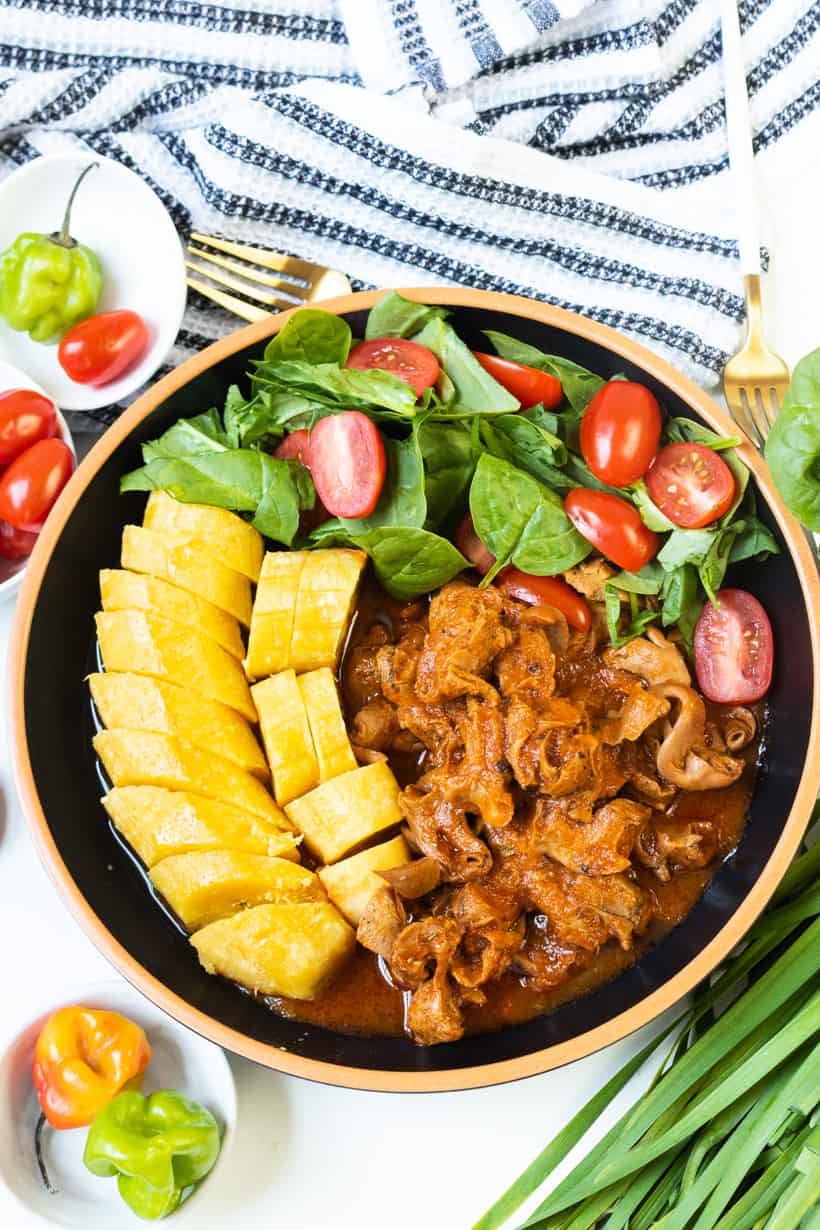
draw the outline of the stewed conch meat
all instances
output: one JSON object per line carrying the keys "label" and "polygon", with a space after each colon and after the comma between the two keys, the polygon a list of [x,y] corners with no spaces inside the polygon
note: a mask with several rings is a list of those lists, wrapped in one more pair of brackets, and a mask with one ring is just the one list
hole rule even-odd
{"label": "stewed conch meat", "polygon": [[[601,636],[569,630],[559,611],[525,606],[498,590],[455,581],[435,594],[428,605],[402,609],[395,619],[360,627],[345,662],[344,688],[352,737],[357,747],[404,765],[401,805],[405,834],[418,859],[383,874],[384,884],[371,898],[358,925],[358,941],[380,957],[393,984],[405,991],[407,1029],[420,1045],[456,1040],[464,1033],[464,1013],[482,1005],[502,975],[543,992],[588,966],[607,943],[631,953],[659,914],[659,890],[677,876],[703,869],[728,850],[711,818],[694,818],[681,802],[736,782],[748,762],[736,754],[755,740],[756,718],[741,707],[708,716],[678,645],[654,628],[622,647],[599,650]],[[573,573],[579,588],[595,599],[609,573],[580,566]]]}

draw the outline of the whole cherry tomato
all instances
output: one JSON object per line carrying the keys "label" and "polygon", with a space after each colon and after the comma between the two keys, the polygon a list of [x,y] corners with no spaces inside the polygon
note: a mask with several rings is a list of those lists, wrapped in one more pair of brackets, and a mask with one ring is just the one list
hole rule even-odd
{"label": "whole cherry tomato", "polygon": [[73,472],[75,464],[72,452],[62,440],[53,438],[37,442],[14,460],[0,478],[0,518],[19,530],[38,532],[62,489]]}
{"label": "whole cherry tomato", "polygon": [[623,569],[636,573],[658,552],[658,536],[644,525],[636,508],[619,497],[609,493],[585,488],[574,488],[564,500],[565,511],[575,527],[600,553]]}
{"label": "whole cherry tomato", "polygon": [[0,465],[6,465],[26,449],[39,440],[54,437],[57,433],[57,414],[53,401],[30,389],[13,389],[0,394]]}
{"label": "whole cherry tomato", "polygon": [[369,515],[376,506],[384,483],[386,471],[386,453],[378,428],[366,415],[358,411],[347,411],[320,419],[310,432],[310,470],[318,497],[326,510],[333,515],[348,518],[360,518]]}
{"label": "whole cherry tomato", "polygon": [[410,385],[419,396],[437,382],[440,368],[437,357],[427,348],[408,339],[387,337],[362,341],[352,348],[345,364],[346,368],[361,370],[378,369],[392,373]]}
{"label": "whole cherry tomato", "polygon": [[557,378],[541,370],[494,355],[473,351],[474,356],[484,369],[521,403],[521,409],[527,409],[542,403],[546,409],[554,409],[561,403],[563,395],[562,386]]}
{"label": "whole cherry tomato", "polygon": [[667,445],[658,452],[646,475],[647,488],[653,501],[670,521],[681,528],[700,528],[713,523],[726,513],[734,498],[736,490],[734,476],[726,463],[714,450],[703,444],[679,442]]}
{"label": "whole cherry tomato", "polygon": [[37,533],[18,529],[4,521],[0,521],[0,557],[9,560],[27,558],[33,550],[38,537]]}
{"label": "whole cherry tomato", "polygon": [[467,512],[454,533],[454,543],[463,556],[469,559],[475,568],[481,575],[485,575],[495,563],[495,558],[476,533],[471,515]]}
{"label": "whole cherry tomato", "polygon": [[721,704],[746,704],[759,700],[769,688],[773,672],[774,646],[773,632],[766,612],[757,599],[747,592],[739,589],[722,589],[716,595],[719,606],[706,602],[697,623],[694,635],[695,668],[700,689],[708,699]]}
{"label": "whole cherry tomato", "polygon": [[554,607],[563,613],[570,627],[585,631],[591,627],[591,615],[589,607],[582,595],[560,577],[527,574],[514,567],[508,567],[499,574],[496,584],[511,596],[530,605]]}
{"label": "whole cherry tomato", "polygon": [[624,487],[642,477],[649,467],[658,448],[662,425],[661,412],[656,398],[644,385],[628,381],[613,380],[605,384],[592,398],[583,414],[580,430],[581,452],[592,473],[602,482],[614,487]]}
{"label": "whole cherry tomato", "polygon": [[69,378],[78,383],[98,386],[110,383],[118,378],[142,356],[149,342],[149,330],[143,318],[134,311],[124,309],[99,314],[85,319],[70,328],[63,336],[58,349],[58,360]]}

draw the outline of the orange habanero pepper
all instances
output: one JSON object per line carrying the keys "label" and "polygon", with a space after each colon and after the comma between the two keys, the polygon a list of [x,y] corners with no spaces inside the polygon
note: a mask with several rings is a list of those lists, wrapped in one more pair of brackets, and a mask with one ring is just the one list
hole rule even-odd
{"label": "orange habanero pepper", "polygon": [[117,1012],[74,1006],[58,1009],[48,1020],[37,1041],[32,1069],[32,1077],[43,1114],[52,1128],[65,1129],[89,1125],[100,1111],[125,1087],[141,1077],[151,1060],[151,1048],[144,1032],[140,1027]]}

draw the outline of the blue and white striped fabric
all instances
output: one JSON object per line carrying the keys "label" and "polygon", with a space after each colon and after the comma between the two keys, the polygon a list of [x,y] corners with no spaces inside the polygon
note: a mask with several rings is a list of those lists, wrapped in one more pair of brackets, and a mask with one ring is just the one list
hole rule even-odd
{"label": "blue and white striped fabric", "polygon": [[[632,334],[709,386],[737,343],[743,308],[728,184],[717,6],[712,0],[224,0],[222,4],[161,0],[0,0],[0,178],[37,153],[97,150],[141,173],[166,203],[182,234],[195,228],[283,250],[344,270],[357,287],[459,284],[511,291],[566,306]],[[820,3],[803,0],[742,0],[740,6],[756,142],[761,161],[798,158],[820,138]],[[193,295],[170,364],[235,327],[237,321]]]}

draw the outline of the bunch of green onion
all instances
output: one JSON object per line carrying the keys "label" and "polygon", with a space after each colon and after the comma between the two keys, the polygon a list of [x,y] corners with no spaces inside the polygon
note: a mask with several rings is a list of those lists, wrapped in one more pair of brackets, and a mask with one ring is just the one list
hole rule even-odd
{"label": "bunch of green onion", "polygon": [[643,1049],[573,1118],[481,1219],[473,1230],[497,1230],[542,1185],[630,1079],[662,1048],[666,1054],[648,1090],[540,1203],[518,1230],[806,1230],[820,1230],[820,844],[794,861],[768,908],[724,967],[695,993],[690,1009]]}

